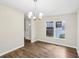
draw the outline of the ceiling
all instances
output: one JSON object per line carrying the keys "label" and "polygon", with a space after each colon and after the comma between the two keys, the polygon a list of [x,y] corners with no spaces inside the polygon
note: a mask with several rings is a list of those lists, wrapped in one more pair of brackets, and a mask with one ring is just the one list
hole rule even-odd
{"label": "ceiling", "polygon": [[[38,13],[40,11],[41,12],[46,16],[56,15],[63,14],[71,13],[76,12],[79,8],[79,0],[38,0],[37,5]],[[0,4],[11,6],[11,7],[16,8],[26,13],[26,14],[31,11],[35,12],[34,11],[34,1],[32,0],[0,0]]]}

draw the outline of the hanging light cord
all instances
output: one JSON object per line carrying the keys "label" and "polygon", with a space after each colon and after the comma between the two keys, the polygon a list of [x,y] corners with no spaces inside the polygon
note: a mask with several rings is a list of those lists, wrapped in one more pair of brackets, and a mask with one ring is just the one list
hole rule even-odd
{"label": "hanging light cord", "polygon": [[35,6],[34,16],[36,17],[37,11],[37,0],[34,0]]}

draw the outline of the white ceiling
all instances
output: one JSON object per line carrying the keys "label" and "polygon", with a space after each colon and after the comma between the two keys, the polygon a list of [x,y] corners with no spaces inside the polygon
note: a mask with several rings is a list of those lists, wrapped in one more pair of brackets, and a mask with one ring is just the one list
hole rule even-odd
{"label": "white ceiling", "polygon": [[[77,11],[79,7],[79,0],[38,0],[38,11],[43,12],[45,16],[54,15],[64,14],[68,13],[72,13]],[[9,6],[17,8],[20,10],[24,11],[26,14],[30,11],[33,11],[34,9],[34,1],[32,0],[0,0],[0,4],[8,5]]]}

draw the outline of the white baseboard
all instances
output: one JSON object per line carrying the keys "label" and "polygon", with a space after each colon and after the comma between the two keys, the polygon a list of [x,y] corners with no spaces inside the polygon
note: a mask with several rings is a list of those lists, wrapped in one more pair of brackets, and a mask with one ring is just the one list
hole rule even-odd
{"label": "white baseboard", "polygon": [[78,57],[79,55],[79,49],[77,49]]}
{"label": "white baseboard", "polygon": [[24,44],[20,46],[10,50],[0,54],[0,56],[4,55],[11,52],[24,46]]}
{"label": "white baseboard", "polygon": [[44,40],[43,40],[40,39],[36,41],[41,41],[54,44],[60,45],[73,48],[77,48],[74,46],[73,46],[62,44],[54,42],[52,42]]}
{"label": "white baseboard", "polygon": [[33,43],[37,41],[38,40],[31,40],[31,43]]}
{"label": "white baseboard", "polygon": [[79,55],[79,50],[78,52],[78,57]]}

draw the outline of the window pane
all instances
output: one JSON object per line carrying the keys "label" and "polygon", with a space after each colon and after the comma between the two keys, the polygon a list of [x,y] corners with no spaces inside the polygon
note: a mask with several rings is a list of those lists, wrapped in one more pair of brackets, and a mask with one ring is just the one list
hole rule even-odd
{"label": "window pane", "polygon": [[54,25],[53,21],[49,21],[45,23],[47,24],[46,31],[46,36],[53,37],[54,35]]}
{"label": "window pane", "polygon": [[65,38],[65,22],[61,21],[57,21],[56,24],[56,38]]}
{"label": "window pane", "polygon": [[63,22],[59,21],[57,22],[56,23],[56,28],[61,28],[62,27],[62,23]]}

